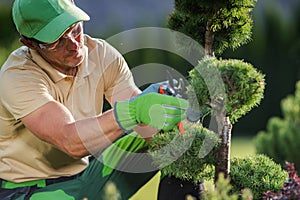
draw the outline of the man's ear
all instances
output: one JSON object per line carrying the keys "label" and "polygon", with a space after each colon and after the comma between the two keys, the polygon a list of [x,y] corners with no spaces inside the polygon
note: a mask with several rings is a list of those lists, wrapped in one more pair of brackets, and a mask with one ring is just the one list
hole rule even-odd
{"label": "man's ear", "polygon": [[32,49],[36,50],[37,48],[36,44],[35,44],[31,41],[23,37],[22,37],[18,40],[26,46]]}

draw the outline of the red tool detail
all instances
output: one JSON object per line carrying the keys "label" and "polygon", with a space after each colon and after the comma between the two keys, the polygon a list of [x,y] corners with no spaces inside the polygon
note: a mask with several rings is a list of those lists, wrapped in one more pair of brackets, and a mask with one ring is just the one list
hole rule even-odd
{"label": "red tool detail", "polygon": [[[184,134],[185,132],[182,122],[178,122],[178,124],[177,125],[179,130],[181,134]],[[160,85],[159,89],[158,90],[159,93],[162,94],[166,94],[165,89],[167,88],[163,85]]]}
{"label": "red tool detail", "polygon": [[159,93],[161,94],[165,94],[164,87],[162,84],[159,88]]}
{"label": "red tool detail", "polygon": [[181,134],[184,134],[185,132],[182,122],[179,122],[178,125],[177,125],[179,130]]}

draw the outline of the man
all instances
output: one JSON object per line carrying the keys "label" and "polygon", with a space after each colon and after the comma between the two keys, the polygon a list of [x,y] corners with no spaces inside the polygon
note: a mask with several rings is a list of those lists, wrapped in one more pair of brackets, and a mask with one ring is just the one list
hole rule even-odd
{"label": "man", "polygon": [[[24,45],[12,53],[1,68],[0,77],[0,174],[1,181],[0,199],[85,199],[102,199],[104,194],[104,186],[109,181],[113,182],[119,191],[122,199],[128,199],[133,194],[155,174],[155,170],[138,171],[144,173],[137,173],[130,168],[138,166],[148,166],[150,161],[144,156],[130,157],[130,153],[143,152],[147,146],[147,140],[159,130],[169,130],[186,117],[185,111],[188,106],[187,101],[177,98],[146,91],[141,94],[140,90],[135,86],[132,75],[124,59],[112,46],[100,39],[95,39],[83,34],[83,21],[89,20],[89,16],[69,0],[15,0],[13,7],[13,19],[17,29],[21,36],[20,40]],[[113,108],[102,114],[104,96]]]}

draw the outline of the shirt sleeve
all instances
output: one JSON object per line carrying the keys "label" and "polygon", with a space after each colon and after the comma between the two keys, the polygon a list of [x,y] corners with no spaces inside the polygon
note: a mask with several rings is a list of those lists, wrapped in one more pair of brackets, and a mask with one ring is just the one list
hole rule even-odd
{"label": "shirt sleeve", "polygon": [[106,43],[106,52],[104,65],[106,69],[105,70],[104,74],[105,80],[105,96],[112,106],[115,101],[128,99],[132,97],[134,92],[136,92],[138,89],[134,82],[133,76],[128,66],[126,61],[122,55],[115,49],[110,45]]}
{"label": "shirt sleeve", "polygon": [[40,107],[48,102],[53,101],[53,97],[49,94],[49,87],[47,87],[47,80],[43,79],[39,71],[29,70],[31,69],[26,69],[10,68],[3,72],[0,78],[0,99],[2,103],[15,119],[19,119],[27,115]]}

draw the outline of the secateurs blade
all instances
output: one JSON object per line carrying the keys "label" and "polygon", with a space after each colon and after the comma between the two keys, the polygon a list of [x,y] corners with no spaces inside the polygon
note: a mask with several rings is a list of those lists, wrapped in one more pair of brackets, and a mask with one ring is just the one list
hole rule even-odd
{"label": "secateurs blade", "polygon": [[[174,78],[173,77],[169,71],[167,71],[167,84],[164,84],[160,85],[159,89],[159,93],[177,97],[187,99],[187,90],[186,85],[183,79],[181,78],[178,79],[178,80]],[[200,113],[198,112],[196,112],[189,107],[187,111],[187,120],[191,122],[198,122],[200,118]],[[178,124],[179,131],[182,133],[184,133],[185,132],[181,121]]]}

